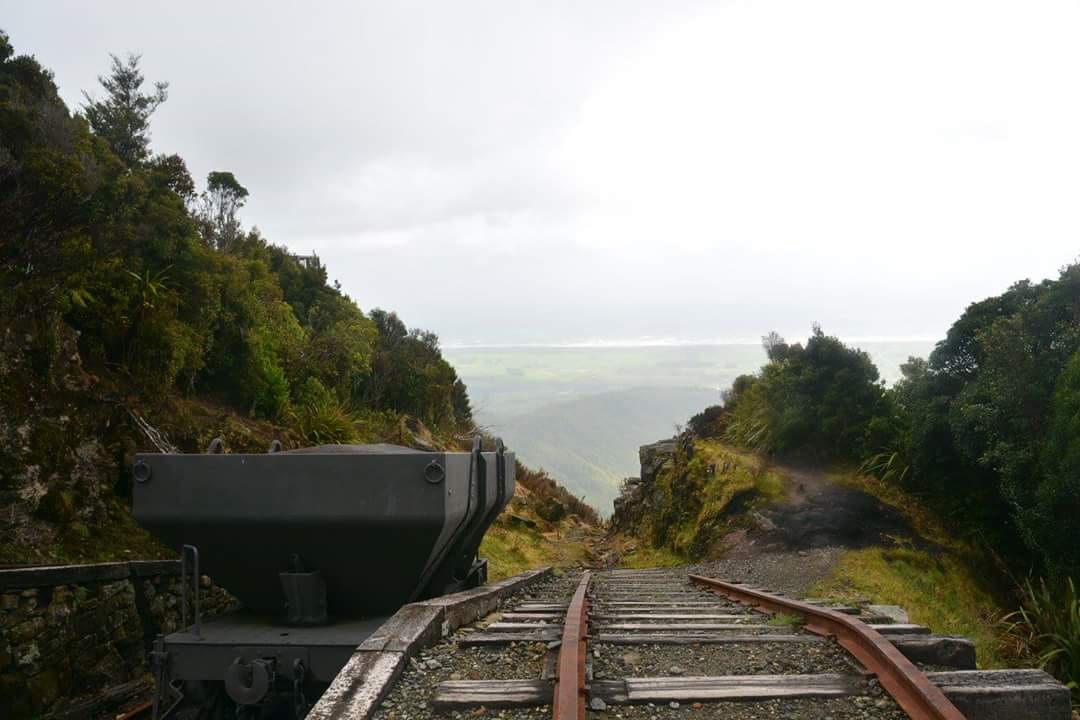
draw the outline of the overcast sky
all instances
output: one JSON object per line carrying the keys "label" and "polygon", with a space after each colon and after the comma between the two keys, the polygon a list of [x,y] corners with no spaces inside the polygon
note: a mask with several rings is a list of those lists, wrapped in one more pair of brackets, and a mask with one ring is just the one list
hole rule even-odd
{"label": "overcast sky", "polygon": [[72,108],[108,66],[108,53],[141,52],[147,79],[170,82],[170,97],[153,118],[153,149],[182,155],[198,180],[211,170],[232,170],[252,194],[242,217],[276,243],[317,254],[363,308],[386,307],[454,344],[755,337],[774,327],[794,336],[819,320],[827,331],[849,337],[939,337],[969,302],[1003,290],[1015,279],[1051,277],[1080,252],[1080,3],[1074,1],[736,2],[548,1],[284,3],[33,2],[0,0],[0,24],[20,50],[53,69],[62,94]]}

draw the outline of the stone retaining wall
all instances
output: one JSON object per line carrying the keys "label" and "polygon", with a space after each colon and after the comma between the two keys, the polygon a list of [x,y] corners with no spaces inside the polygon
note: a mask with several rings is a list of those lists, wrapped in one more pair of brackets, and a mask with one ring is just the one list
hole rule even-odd
{"label": "stone retaining wall", "polygon": [[[13,719],[90,714],[94,699],[108,696],[113,688],[130,688],[135,681],[151,682],[146,653],[157,634],[176,631],[180,624],[180,564],[176,561],[143,561],[0,570],[0,717]],[[211,616],[233,605],[235,601],[205,576],[200,578],[202,615]]]}

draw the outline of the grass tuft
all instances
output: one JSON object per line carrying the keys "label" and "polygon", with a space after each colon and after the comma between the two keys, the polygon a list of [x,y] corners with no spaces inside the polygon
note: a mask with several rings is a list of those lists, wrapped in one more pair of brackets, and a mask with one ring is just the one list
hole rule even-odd
{"label": "grass tuft", "polygon": [[798,615],[783,613],[776,613],[767,623],[768,625],[778,627],[800,628],[804,623],[804,619]]}
{"label": "grass tuft", "polygon": [[625,553],[621,556],[620,566],[629,569],[644,569],[685,565],[689,562],[686,557],[666,548],[653,548],[645,546],[641,546],[629,554]]}
{"label": "grass tuft", "polygon": [[1003,613],[991,594],[982,586],[979,575],[970,563],[948,553],[931,554],[927,551],[909,548],[890,548],[872,547],[848,552],[841,556],[830,577],[813,588],[810,594],[848,599],[867,597],[873,602],[897,604],[907,609],[913,623],[930,626],[936,633],[967,636],[975,643],[979,668],[995,668],[1008,666],[997,625]]}
{"label": "grass tuft", "polygon": [[1080,596],[1072,579],[1068,579],[1058,588],[1041,579],[1037,585],[1029,579],[1023,585],[1023,598],[1021,608],[1004,619],[1007,635],[1017,640],[1020,647],[1026,648],[1038,665],[1067,685],[1072,690],[1074,707],[1080,709]]}

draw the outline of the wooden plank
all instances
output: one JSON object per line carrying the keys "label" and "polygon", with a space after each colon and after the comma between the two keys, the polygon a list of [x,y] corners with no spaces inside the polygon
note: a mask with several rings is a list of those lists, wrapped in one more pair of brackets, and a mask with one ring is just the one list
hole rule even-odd
{"label": "wooden plank", "polygon": [[755,613],[745,609],[721,606],[701,607],[690,607],[662,604],[631,607],[604,605],[597,605],[592,608],[594,615],[614,615],[632,613],[646,614],[650,615],[675,613],[699,615],[728,614],[744,616],[762,616],[762,613]]}
{"label": "wooden plank", "polygon": [[688,586],[686,587],[660,587],[653,590],[648,589],[616,588],[598,588],[596,594],[601,595],[609,595],[620,594],[624,595],[643,594],[649,594],[653,593],[658,594],[702,596],[708,592]]}
{"label": "wooden plank", "polygon": [[744,606],[736,605],[727,605],[712,603],[693,604],[689,603],[657,603],[635,604],[608,603],[601,601],[596,601],[592,607],[599,608],[597,612],[617,613],[634,612],[650,612],[715,613],[744,614],[754,614],[752,610]]}
{"label": "wooden plank", "polygon": [[541,674],[541,679],[548,680],[552,680],[556,677],[558,660],[560,653],[560,646],[550,647],[545,655],[543,668]]}
{"label": "wooden plank", "polygon": [[520,621],[533,620],[555,622],[561,623],[565,613],[552,612],[548,613],[516,612],[505,612],[501,614],[501,620],[514,621]]}
{"label": "wooden plank", "polygon": [[765,593],[739,588],[722,580],[691,574],[690,580],[745,603],[778,613],[794,613],[802,616],[813,631],[832,638],[877,677],[882,687],[890,694],[905,713],[914,718],[934,718],[938,720],[965,720],[963,716],[940,690],[932,685],[918,669],[879,634],[869,630],[865,624],[840,613],[825,610],[800,602]]}
{"label": "wooden plank", "polygon": [[967,638],[930,635],[891,635],[886,637],[903,655],[913,662],[955,668],[963,670],[974,670],[976,666],[976,655],[974,643]]}
{"label": "wooden plank", "polygon": [[568,606],[566,604],[550,603],[521,603],[513,609],[517,612],[560,612],[565,613]]}
{"label": "wooden plank", "polygon": [[926,672],[928,679],[942,690],[946,695],[966,717],[981,720],[1068,720],[1072,717],[1069,690],[1042,670],[984,670],[978,671]]}
{"label": "wooden plank", "polygon": [[870,628],[883,635],[894,635],[898,634],[911,635],[925,635],[930,634],[930,628],[922,625],[893,623],[895,624],[869,624]]}
{"label": "wooden plank", "polygon": [[489,625],[484,629],[488,632],[504,632],[541,631],[550,628],[558,628],[562,624],[551,624],[540,622],[496,622]]}
{"label": "wooden plank", "polygon": [[667,606],[692,607],[706,607],[710,608],[719,607],[737,607],[735,603],[720,602],[713,600],[675,601],[668,603],[659,603],[655,601],[647,600],[638,600],[634,601],[622,600],[606,600],[602,598],[597,598],[591,604],[597,606],[610,606],[629,607],[652,606],[662,605]]}
{"label": "wooden plank", "polygon": [[620,600],[624,601],[634,598],[638,600],[682,600],[686,602],[699,601],[708,596],[704,593],[636,593],[632,592],[620,593],[596,593],[597,600]]}
{"label": "wooden plank", "polygon": [[609,681],[592,681],[591,696],[598,697],[609,704],[625,704],[678,701],[683,702],[699,702],[733,700],[764,700],[776,698],[819,698],[838,697],[865,694],[857,677],[843,674],[814,674],[810,675],[750,675],[699,677],[651,677]]}
{"label": "wooden plank", "polygon": [[445,681],[437,685],[431,700],[432,708],[438,712],[443,712],[480,707],[491,709],[523,708],[551,704],[553,688],[553,680],[471,680]]}
{"label": "wooden plank", "polygon": [[749,620],[760,619],[765,616],[747,613],[731,614],[696,613],[656,613],[598,613],[590,615],[593,621],[607,621],[616,622],[640,620],[704,620],[725,621],[745,619]]}
{"label": "wooden plank", "polygon": [[825,638],[814,635],[795,635],[785,634],[753,635],[717,632],[713,633],[660,634],[643,633],[629,634],[597,633],[592,636],[593,643],[614,644],[708,644],[731,643],[813,643],[827,642]]}
{"label": "wooden plank", "polygon": [[737,630],[747,632],[759,632],[770,633],[790,629],[783,626],[772,626],[763,624],[741,623],[642,623],[631,622],[629,623],[617,623],[601,624],[597,626],[596,631],[653,631],[662,633],[669,631],[688,631]]}
{"label": "wooden plank", "polygon": [[[427,630],[393,637],[384,635],[387,641],[378,643],[380,647],[399,646],[401,651],[357,650],[337,675],[307,716],[308,720],[337,720],[344,717],[353,720],[368,720],[404,669],[409,658],[416,650],[435,643],[440,635],[445,636],[465,623],[470,622],[490,611],[508,594],[538,581],[551,573],[551,567],[545,567],[470,590],[443,596],[404,607],[422,606],[434,611],[435,619],[440,618],[438,633],[434,635]],[[412,610],[402,613],[401,618],[409,617],[423,622],[433,617],[431,612],[421,612],[415,615]]]}
{"label": "wooden plank", "polygon": [[459,646],[503,645],[518,642],[549,642],[561,639],[561,627],[555,626],[549,629],[538,631],[513,633],[509,632],[495,632],[491,633],[483,632],[471,633],[458,640]]}
{"label": "wooden plank", "polygon": [[819,602],[809,602],[807,603],[821,608],[844,614],[853,615],[861,615],[862,609],[858,607],[845,605],[829,605]]}
{"label": "wooden plank", "polygon": [[697,592],[693,587],[689,586],[674,587],[670,585],[656,583],[658,584],[625,586],[623,585],[609,585],[605,587],[598,586],[596,589],[598,593],[621,592]]}

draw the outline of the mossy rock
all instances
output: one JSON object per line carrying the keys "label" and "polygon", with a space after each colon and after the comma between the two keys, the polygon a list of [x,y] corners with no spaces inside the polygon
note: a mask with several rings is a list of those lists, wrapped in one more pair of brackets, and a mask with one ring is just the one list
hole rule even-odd
{"label": "mossy rock", "polygon": [[58,524],[66,524],[74,518],[76,513],[76,506],[74,492],[57,488],[51,488],[40,500],[36,511],[37,517]]}

